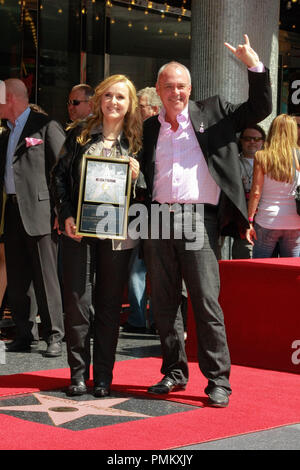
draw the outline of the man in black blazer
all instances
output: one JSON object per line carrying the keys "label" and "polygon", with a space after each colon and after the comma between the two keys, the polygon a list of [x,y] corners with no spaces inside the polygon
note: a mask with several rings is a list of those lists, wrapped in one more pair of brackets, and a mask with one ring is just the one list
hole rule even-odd
{"label": "man in black blazer", "polygon": [[9,79],[5,81],[6,87],[6,103],[0,105],[0,119],[7,119],[7,131],[1,135],[0,160],[0,214],[3,202],[3,188],[7,195],[5,210],[4,233],[8,283],[8,294],[16,329],[16,339],[6,347],[8,351],[19,351],[30,350],[30,345],[33,338],[32,334],[33,322],[30,316],[30,287],[33,281],[35,294],[41,319],[44,339],[47,343],[46,357],[57,357],[61,354],[64,331],[61,293],[57,273],[57,256],[56,245],[52,230],[54,219],[54,215],[49,193],[50,172],[57,158],[65,139],[64,133],[60,125],[44,114],[32,111],[29,106],[27,90],[22,81],[17,79]]}
{"label": "man in black blazer", "polygon": [[[227,234],[231,223],[242,231],[249,227],[243,187],[241,181],[236,134],[241,128],[255,124],[265,118],[271,111],[271,93],[269,75],[245,36],[245,43],[237,48],[225,44],[249,68],[249,101],[235,106],[215,96],[199,102],[189,101],[191,86],[189,70],[175,61],[160,68],[156,87],[163,104],[160,116],[151,118],[144,122],[143,153],[141,160],[141,168],[146,180],[149,209],[155,206],[169,211],[171,235],[164,235],[163,231],[168,224],[164,216],[158,225],[159,235],[144,240],[144,254],[149,274],[155,321],[160,335],[163,361],[161,371],[164,376],[162,380],[147,390],[151,394],[163,394],[185,388],[188,380],[188,366],[184,343],[182,317],[178,314],[181,296],[181,279],[183,275],[192,303],[197,332],[199,368],[209,382],[205,390],[211,406],[224,407],[228,405],[231,389],[229,378],[231,366],[222,311],[219,302],[219,274],[217,258],[217,248],[219,233]],[[178,237],[179,227],[184,229],[184,236]],[[194,242],[189,242],[192,234],[196,236]],[[155,222],[152,214],[151,229]],[[190,232],[185,231],[190,222]]]}

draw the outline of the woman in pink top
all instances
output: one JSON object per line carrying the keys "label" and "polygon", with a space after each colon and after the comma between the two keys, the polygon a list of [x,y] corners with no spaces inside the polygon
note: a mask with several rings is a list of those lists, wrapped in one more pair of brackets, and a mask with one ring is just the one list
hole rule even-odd
{"label": "woman in pink top", "polygon": [[248,208],[248,214],[250,227],[245,234],[247,239],[253,246],[253,258],[270,258],[277,242],[280,248],[280,256],[285,257],[300,257],[300,217],[297,213],[294,195],[295,186],[300,183],[300,154],[297,142],[298,135],[296,118],[282,113],[274,119],[270,128],[264,149],[255,154],[253,180]]}

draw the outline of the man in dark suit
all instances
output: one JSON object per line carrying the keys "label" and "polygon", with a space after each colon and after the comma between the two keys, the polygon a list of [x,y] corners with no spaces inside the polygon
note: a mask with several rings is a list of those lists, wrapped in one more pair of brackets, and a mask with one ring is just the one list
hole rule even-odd
{"label": "man in dark suit", "polygon": [[61,294],[57,274],[56,245],[52,230],[54,217],[48,189],[51,169],[55,163],[65,139],[64,133],[60,125],[44,114],[32,111],[29,106],[27,90],[22,81],[17,79],[9,79],[5,81],[6,87],[6,103],[0,105],[0,119],[7,119],[7,132],[1,135],[0,160],[0,214],[3,202],[2,197],[3,188],[7,195],[5,210],[4,234],[8,284],[8,294],[16,328],[16,336],[14,341],[7,345],[7,350],[11,352],[29,350],[33,338],[32,333],[33,323],[30,318],[30,301],[29,294],[32,281],[41,319],[44,338],[47,343],[46,357],[56,357],[61,355],[64,331]]}
{"label": "man in dark suit", "polygon": [[[245,34],[245,43],[237,48],[225,44],[249,69],[249,100],[239,105],[233,105],[216,96],[200,102],[189,101],[191,90],[190,72],[181,64],[173,62],[160,68],[156,88],[164,106],[158,117],[153,117],[144,122],[143,151],[141,158],[141,168],[147,184],[149,209],[156,205],[169,209],[171,236],[164,236],[162,232],[167,224],[163,215],[158,236],[144,240],[144,254],[150,279],[155,321],[160,335],[163,361],[161,371],[164,376],[162,380],[147,390],[151,394],[163,394],[185,388],[188,380],[188,366],[184,343],[182,319],[178,313],[181,297],[181,280],[183,275],[192,303],[197,331],[199,368],[209,382],[205,390],[211,406],[224,407],[228,405],[231,388],[229,381],[230,361],[222,310],[219,304],[219,274],[217,258],[217,245],[219,234],[234,222],[243,230],[249,226],[243,188],[240,175],[236,134],[241,128],[255,124],[265,118],[271,111],[271,93],[268,73],[250,45],[248,38]],[[188,220],[192,229],[182,237],[178,238],[178,227],[185,229]],[[193,232],[196,237],[193,243],[188,242]],[[184,210],[185,223],[181,224]]]}

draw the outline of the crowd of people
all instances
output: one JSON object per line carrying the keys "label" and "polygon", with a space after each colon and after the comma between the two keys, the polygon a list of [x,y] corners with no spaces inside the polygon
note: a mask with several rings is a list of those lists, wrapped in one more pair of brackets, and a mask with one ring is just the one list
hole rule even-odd
{"label": "crowd of people", "polygon": [[[123,328],[123,332],[145,332],[147,326],[160,337],[162,357],[162,379],[148,389],[149,394],[167,394],[186,387],[189,376],[188,363],[185,350],[187,294],[192,304],[196,326],[199,368],[208,381],[205,390],[211,406],[227,407],[231,393],[230,376],[231,365],[222,310],[218,300],[220,285],[218,265],[220,236],[232,236],[234,258],[270,257],[278,245],[279,256],[300,256],[300,218],[297,214],[293,191],[300,182],[299,121],[297,117],[281,115],[274,119],[267,136],[257,124],[270,114],[272,107],[269,74],[245,35],[243,44],[236,48],[225,43],[230,52],[248,68],[249,100],[240,104],[231,104],[216,96],[197,102],[190,100],[192,86],[190,72],[184,65],[174,61],[166,64],[159,70],[155,87],[146,88],[137,93],[133,82],[121,74],[109,76],[94,89],[85,84],[75,85],[70,92],[67,105],[70,121],[65,129],[45,113],[30,107],[26,88],[22,80],[10,78],[0,83],[0,117],[4,124],[0,138],[0,210],[3,232],[0,255],[1,303],[7,283],[7,294],[15,325],[15,338],[5,346],[9,352],[29,351],[37,338],[35,318],[38,312],[41,319],[42,337],[47,345],[44,354],[48,357],[60,357],[65,337],[71,380],[66,394],[73,396],[85,395],[92,365],[93,370],[94,396],[101,398],[110,395],[124,292],[127,284],[131,311]],[[137,202],[148,209],[149,234],[155,225],[150,216],[152,206],[167,210],[170,232],[168,237],[164,236],[165,222],[162,209],[157,228],[158,235],[140,240],[128,236],[122,239],[84,236],[78,233],[77,219],[83,156],[128,161],[131,175],[131,205]],[[190,229],[178,238],[178,229]],[[91,354],[91,336],[93,336],[93,358]],[[148,296],[150,308],[146,316]]]}

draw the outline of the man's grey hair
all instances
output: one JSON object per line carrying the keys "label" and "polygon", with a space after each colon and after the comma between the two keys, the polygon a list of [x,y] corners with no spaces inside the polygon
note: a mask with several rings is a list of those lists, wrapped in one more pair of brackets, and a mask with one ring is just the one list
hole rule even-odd
{"label": "man's grey hair", "polygon": [[156,106],[160,109],[162,105],[160,98],[157,93],[155,87],[147,87],[138,91],[137,94],[138,97],[145,96],[147,96],[148,100],[148,105],[152,106]]}
{"label": "man's grey hair", "polygon": [[85,94],[86,99],[87,99],[91,98],[94,94],[94,90],[90,85],[86,84],[80,84],[73,86],[73,87],[70,92],[70,93],[74,91],[78,91],[79,90],[84,92]]}
{"label": "man's grey hair", "polygon": [[157,76],[157,82],[158,84],[161,73],[165,70],[167,66],[172,65],[176,65],[182,67],[186,72],[188,76],[189,82],[190,85],[191,83],[191,75],[189,69],[184,65],[180,63],[175,61],[171,61],[171,62],[164,64],[159,70]]}

